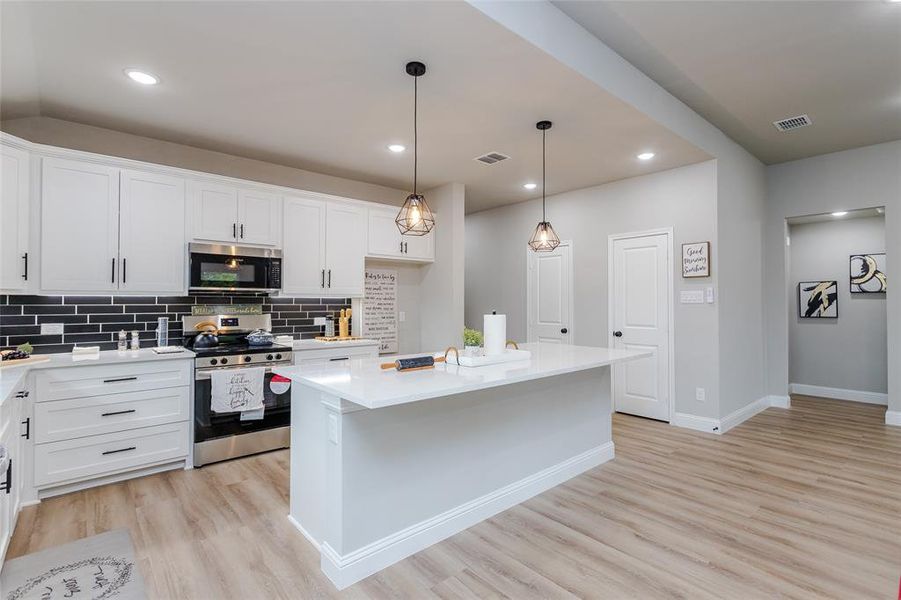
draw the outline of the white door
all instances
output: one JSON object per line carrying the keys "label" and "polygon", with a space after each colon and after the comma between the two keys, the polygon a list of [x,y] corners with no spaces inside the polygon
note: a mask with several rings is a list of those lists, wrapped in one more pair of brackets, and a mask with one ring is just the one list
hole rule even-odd
{"label": "white door", "polygon": [[283,221],[285,234],[284,238],[282,274],[283,291],[285,294],[319,296],[323,293],[325,284],[326,258],[325,236],[326,232],[326,201],[296,197],[284,197],[284,216]]}
{"label": "white door", "polygon": [[562,243],[553,252],[535,252],[528,249],[528,342],[572,343],[573,336],[572,325],[573,311],[572,250],[570,244]]}
{"label": "white door", "polygon": [[180,293],[185,290],[186,254],[186,245],[184,237],[185,199],[185,183],[183,179],[161,175],[127,170],[122,172],[120,203],[119,254],[119,289],[123,291],[155,293],[162,292]]}
{"label": "white door", "polygon": [[612,257],[610,274],[611,330],[612,348],[652,351],[653,356],[640,360],[617,364],[614,368],[614,406],[617,411],[669,422],[669,326],[671,294],[670,251],[671,245],[668,233],[635,237],[626,237],[612,240]]}
{"label": "white door", "polygon": [[42,165],[41,289],[48,291],[111,291],[118,288],[117,276],[119,173],[117,168],[83,162],[45,158]]}
{"label": "white door", "polygon": [[22,150],[5,146],[1,148],[2,172],[0,176],[0,229],[0,289],[9,290],[20,290],[26,288],[28,274],[29,194],[29,154]]}
{"label": "white door", "polygon": [[244,243],[277,246],[281,238],[281,198],[276,194],[247,190],[240,190],[238,206],[238,238],[240,243]]}
{"label": "white door", "polygon": [[238,191],[233,187],[219,184],[202,182],[191,182],[189,186],[192,208],[193,221],[192,228],[194,239],[206,242],[216,242],[235,243],[238,239]]}
{"label": "white door", "polygon": [[368,255],[379,257],[387,257],[398,258],[403,256],[403,240],[395,222],[398,209],[381,209],[371,208],[368,212]]}
{"label": "white door", "polygon": [[364,278],[364,266],[366,250],[366,209],[361,206],[328,201],[326,225],[326,285],[324,293],[331,296],[358,297],[363,296]]}

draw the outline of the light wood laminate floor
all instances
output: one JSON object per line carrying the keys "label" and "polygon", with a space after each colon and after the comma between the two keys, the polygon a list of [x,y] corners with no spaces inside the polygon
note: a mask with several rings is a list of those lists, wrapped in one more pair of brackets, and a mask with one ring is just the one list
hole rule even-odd
{"label": "light wood laminate floor", "polygon": [[10,550],[10,558],[116,528],[130,528],[150,598],[255,599],[288,598],[699,598],[897,598],[901,552],[901,429],[883,425],[884,407],[795,396],[792,410],[769,409],[722,436],[698,433],[639,418],[614,416],[615,460],[456,535],[338,594],[320,572],[318,554],[288,522],[288,451],[282,451],[187,471],[171,472],[55,498],[23,510]]}

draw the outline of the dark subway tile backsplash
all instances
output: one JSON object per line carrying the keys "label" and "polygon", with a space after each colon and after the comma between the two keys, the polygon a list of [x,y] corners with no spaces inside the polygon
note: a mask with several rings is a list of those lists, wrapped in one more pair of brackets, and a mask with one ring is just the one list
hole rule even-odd
{"label": "dark subway tile backsplash", "polygon": [[[313,325],[313,318],[333,313],[350,306],[350,299],[318,298],[287,298],[262,295],[240,295],[220,294],[197,296],[66,296],[0,295],[0,347],[10,347],[26,342],[32,343],[36,354],[70,352],[75,344],[97,346],[104,350],[115,349],[118,331],[124,329],[129,332],[137,330],[143,346],[149,347],[154,339],[157,319],[162,316],[169,317],[169,339],[171,344],[182,343],[181,317],[190,314],[192,306],[198,304],[262,304],[262,312],[271,314],[273,322],[273,333],[291,335],[297,339],[314,337],[321,334],[323,328]],[[40,335],[40,324],[63,323],[63,335]]]}

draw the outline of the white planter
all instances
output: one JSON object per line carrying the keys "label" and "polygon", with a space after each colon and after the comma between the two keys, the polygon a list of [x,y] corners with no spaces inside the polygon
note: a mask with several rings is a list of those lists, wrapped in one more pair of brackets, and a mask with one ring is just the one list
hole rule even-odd
{"label": "white planter", "polygon": [[481,346],[464,346],[464,356],[471,357],[477,357],[482,356],[483,350]]}

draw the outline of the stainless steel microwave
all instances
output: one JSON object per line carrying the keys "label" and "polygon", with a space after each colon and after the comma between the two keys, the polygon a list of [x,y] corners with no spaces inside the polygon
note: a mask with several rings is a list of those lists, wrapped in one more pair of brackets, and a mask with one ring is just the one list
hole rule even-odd
{"label": "stainless steel microwave", "polygon": [[189,291],[228,291],[269,292],[282,290],[282,255],[281,250],[227,245],[190,243],[189,248],[190,261],[189,268]]}

